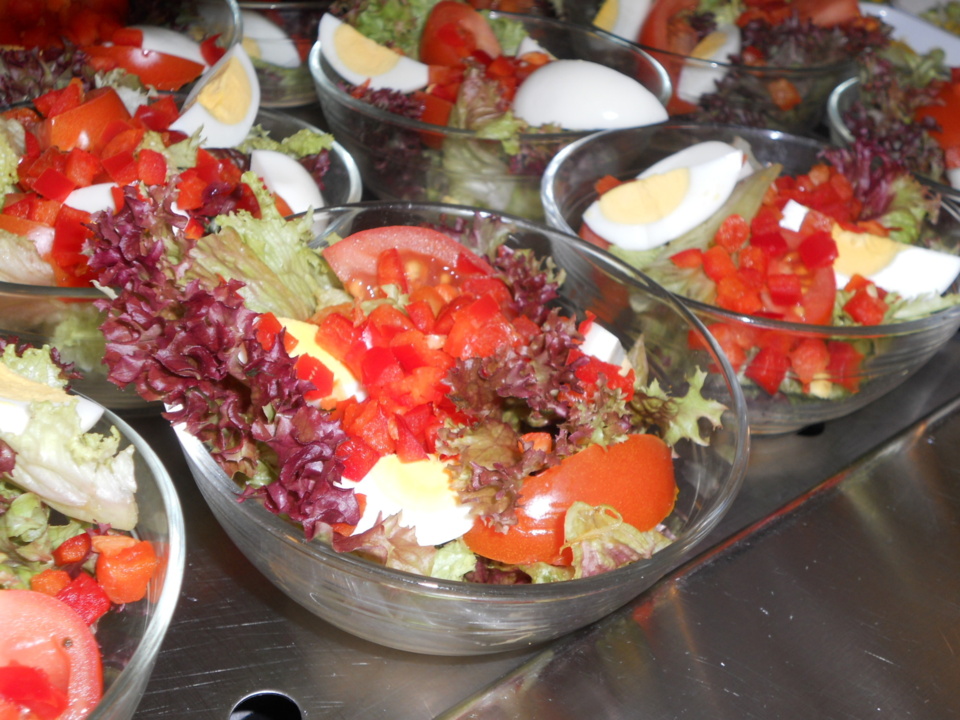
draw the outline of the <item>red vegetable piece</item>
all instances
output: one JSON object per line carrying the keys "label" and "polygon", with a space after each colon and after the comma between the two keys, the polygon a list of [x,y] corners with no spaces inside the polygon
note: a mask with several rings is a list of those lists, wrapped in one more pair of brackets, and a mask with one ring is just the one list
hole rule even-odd
{"label": "red vegetable piece", "polygon": [[91,625],[106,613],[111,608],[111,602],[106,593],[93,577],[85,572],[81,572],[72,580],[70,584],[57,594],[56,598],[66,603],[80,616],[87,625]]}

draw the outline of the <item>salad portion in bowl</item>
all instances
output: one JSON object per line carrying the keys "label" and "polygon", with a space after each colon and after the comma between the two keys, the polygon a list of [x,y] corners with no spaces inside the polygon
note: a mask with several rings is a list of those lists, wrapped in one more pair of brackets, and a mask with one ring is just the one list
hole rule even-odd
{"label": "salad portion in bowl", "polygon": [[177,602],[184,564],[184,526],[175,490],[161,462],[133,430],[98,404],[64,390],[72,375],[49,347],[27,347],[0,337],[0,671],[0,710],[5,717],[130,718],[136,709]]}
{"label": "salad portion in bowl", "polygon": [[311,51],[310,67],[325,116],[332,129],[358,161],[366,186],[380,199],[444,201],[502,211],[534,219],[543,217],[537,189],[544,166],[557,150],[573,140],[600,128],[642,125],[667,119],[663,104],[669,96],[669,81],[661,66],[642,50],[614,36],[543,16],[477,11],[466,2],[388,3],[363,0],[338,14],[328,13],[321,20],[318,41]]}
{"label": "salad portion in bowl", "polygon": [[783,432],[846,415],[889,391],[922,366],[960,326],[958,286],[960,227],[951,214],[940,211],[940,199],[901,165],[864,144],[840,150],[806,138],[734,126],[670,124],[633,131],[607,131],[576,144],[557,157],[544,179],[544,199],[551,225],[570,230],[638,268],[684,298],[724,348],[745,389],[753,432]]}
{"label": "salad portion in bowl", "polygon": [[[227,216],[242,208],[253,214],[302,212],[327,202],[340,203],[359,200],[362,190],[357,165],[330,134],[279,112],[259,109],[252,94],[234,123],[210,133],[213,112],[223,119],[213,91],[208,99],[202,82],[191,106],[183,95],[136,92],[108,85],[86,92],[78,80],[63,89],[52,91],[0,113],[0,192],[4,197],[0,216],[0,247],[7,261],[0,273],[0,327],[36,344],[52,343],[85,373],[76,387],[114,409],[142,409],[144,401],[104,381],[103,340],[97,328],[102,316],[91,303],[103,294],[93,286],[84,247],[100,214],[114,211],[126,185],[146,194],[170,181],[177,185],[176,206],[193,233],[205,232],[217,216]],[[248,78],[253,89],[256,81],[251,68]],[[230,57],[223,67],[233,74]]]}
{"label": "salad portion in bowl", "polygon": [[880,19],[863,13],[856,0],[833,2],[806,0],[759,2],[748,0],[656,0],[627,3],[611,0],[604,2],[570,3],[564,7],[568,17],[580,23],[591,23],[638,44],[660,62],[670,75],[673,91],[668,107],[672,117],[703,122],[727,123],[810,134],[824,117],[828,96],[835,86],[856,73],[858,57],[865,48],[886,44],[889,31]]}
{"label": "salad portion in bowl", "polygon": [[[739,390],[719,352],[692,352],[686,342],[691,333],[713,349],[713,341],[671,296],[639,277],[635,285],[625,282],[629,268],[540,225],[463,206],[370,203],[321,209],[310,219],[289,220],[282,256],[266,257],[250,227],[240,231],[243,253],[223,254],[224,237],[209,236],[194,242],[163,223],[131,224],[124,217],[165,217],[162,206],[129,197],[116,231],[104,231],[91,262],[118,297],[107,305],[107,359],[114,380],[166,405],[201,491],[232,538],[268,578],[312,611],[350,632],[393,647],[443,654],[494,652],[546,640],[597,619],[646,588],[692,548],[725,511],[743,476],[748,440]],[[190,260],[176,267],[156,260],[187,244]],[[119,257],[113,248],[135,238],[143,257]]]}

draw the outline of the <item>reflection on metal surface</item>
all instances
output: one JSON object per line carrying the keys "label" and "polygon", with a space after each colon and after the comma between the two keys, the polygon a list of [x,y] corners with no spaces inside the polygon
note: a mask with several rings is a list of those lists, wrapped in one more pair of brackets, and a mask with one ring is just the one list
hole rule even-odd
{"label": "reflection on metal surface", "polygon": [[720,719],[842,717],[949,718],[960,712],[960,443],[960,400],[795,501],[677,571],[634,606],[633,612],[599,624],[545,661],[539,658],[443,716],[463,719],[588,717],[600,707],[605,718],[711,717]]}

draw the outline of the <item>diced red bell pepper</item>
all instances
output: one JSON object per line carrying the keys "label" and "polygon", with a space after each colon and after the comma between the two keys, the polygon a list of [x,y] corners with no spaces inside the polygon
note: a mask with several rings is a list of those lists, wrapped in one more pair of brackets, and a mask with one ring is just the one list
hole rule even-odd
{"label": "diced red bell pepper", "polygon": [[750,225],[741,215],[733,214],[726,217],[721,224],[714,236],[714,242],[725,249],[730,253],[736,252],[745,244],[750,234]]}
{"label": "diced red bell pepper", "polygon": [[399,288],[402,293],[408,293],[410,289],[399,252],[396,248],[390,248],[380,253],[377,259],[376,272],[378,286],[394,285]]}
{"label": "diced red bell pepper", "polygon": [[740,272],[736,271],[719,279],[716,284],[716,304],[722,308],[743,314],[753,314],[764,308],[758,290],[750,286]]}
{"label": "diced red bell pepper", "polygon": [[73,78],[65,87],[48,91],[34,99],[33,103],[38,112],[45,117],[53,117],[61,113],[79,106],[83,98],[83,87],[80,78]]}
{"label": "diced red bell pepper", "polygon": [[91,550],[91,541],[89,533],[83,532],[64,541],[53,551],[53,557],[56,564],[62,566],[70,564],[84,562],[87,558]]}
{"label": "diced red bell pepper", "polygon": [[790,361],[792,369],[802,383],[806,386],[819,376],[823,376],[826,372],[830,357],[825,341],[819,338],[802,338],[790,353]]}
{"label": "diced red bell pepper", "polygon": [[33,183],[32,187],[36,192],[45,197],[62,203],[77,186],[66,174],[52,167],[48,167],[39,175]]}
{"label": "diced red bell pepper", "polygon": [[735,264],[728,251],[719,245],[713,245],[706,250],[703,254],[703,270],[708,277],[716,282],[723,278],[735,273],[737,269]]}
{"label": "diced red bell pepper", "polygon": [[102,162],[104,169],[113,181],[121,186],[128,185],[135,182],[138,178],[138,164],[135,156],[133,150],[125,150],[116,154],[103,157]]}
{"label": "diced red bell pepper", "polygon": [[803,294],[802,284],[799,276],[795,274],[781,273],[773,273],[767,276],[767,284],[771,299],[778,305],[783,306],[793,306],[797,305],[801,302]]}
{"label": "diced red bell pepper", "polygon": [[76,146],[68,152],[66,160],[65,175],[78,187],[90,186],[102,171],[102,166],[98,157],[94,154]]}
{"label": "diced red bell pepper", "polygon": [[412,462],[425,459],[427,458],[427,453],[423,445],[408,425],[402,416],[395,416],[395,424],[397,431],[397,436],[395,448],[396,453],[401,462]]}
{"label": "diced red bell pepper", "polygon": [[304,397],[309,401],[318,401],[329,396],[333,392],[334,382],[333,372],[321,361],[313,356],[305,354],[297,357],[295,365],[298,378],[312,383],[316,389],[307,392]]}
{"label": "diced red bell pepper", "polygon": [[786,353],[772,347],[763,347],[756,354],[745,371],[745,376],[753,381],[771,395],[776,394],[790,367],[790,360]]}
{"label": "diced red bell pepper", "polygon": [[147,148],[141,148],[136,157],[137,173],[138,177],[141,182],[148,186],[154,186],[161,185],[166,181],[167,167],[166,157],[160,152]]}
{"label": "diced red bell pepper", "polygon": [[63,589],[55,596],[66,603],[74,609],[88,625],[93,624],[111,608],[111,601],[104,590],[92,576],[85,572],[81,572]]}
{"label": "diced red bell pepper", "polygon": [[335,454],[343,463],[342,474],[344,478],[358,482],[369,472],[379,459],[380,455],[359,437],[349,437],[338,446]]}
{"label": "diced red bell pepper", "polygon": [[817,231],[805,236],[798,249],[800,258],[804,265],[811,270],[829,266],[831,267],[838,256],[838,246],[830,233],[823,231]]}
{"label": "diced red bell pepper", "polygon": [[159,564],[159,560],[151,542],[144,540],[139,540],[128,546],[122,547],[116,552],[100,551],[96,564],[96,579],[111,602],[118,604],[137,602],[145,596],[150,581],[154,575]]}
{"label": "diced red bell pepper", "polygon": [[858,392],[860,383],[860,370],[863,359],[863,355],[850,343],[841,341],[831,341],[826,344],[830,357],[827,368],[828,373],[832,381],[841,385],[851,392]]}
{"label": "diced red bell pepper", "polygon": [[869,326],[879,325],[883,323],[888,307],[887,303],[877,295],[875,291],[870,285],[857,290],[843,306],[844,311],[856,322],[862,325]]}
{"label": "diced red bell pepper", "polygon": [[376,346],[369,349],[361,361],[361,381],[365,387],[373,388],[401,380],[405,376],[402,368],[392,349],[385,347]]}
{"label": "diced red bell pepper", "polygon": [[698,248],[689,248],[674,254],[670,258],[671,262],[677,267],[687,269],[701,267],[703,262],[703,252]]}
{"label": "diced red bell pepper", "polygon": [[173,95],[163,95],[157,100],[147,105],[141,105],[136,109],[134,118],[143,124],[146,128],[158,132],[166,131],[179,116],[179,109]]}

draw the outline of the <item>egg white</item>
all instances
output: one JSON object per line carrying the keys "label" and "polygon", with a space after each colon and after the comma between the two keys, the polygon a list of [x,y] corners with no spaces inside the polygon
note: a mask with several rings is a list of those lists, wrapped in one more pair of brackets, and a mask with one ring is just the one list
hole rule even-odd
{"label": "egg white", "polygon": [[518,87],[513,104],[513,114],[534,127],[553,123],[567,130],[596,130],[648,125],[666,120],[668,116],[665,108],[653,93],[636,80],[607,66],[584,60],[557,60],[539,67]]}
{"label": "egg white", "polygon": [[677,95],[681,100],[696,104],[702,95],[715,91],[717,82],[721,80],[726,72],[725,68],[708,63],[725,63],[729,61],[730,56],[738,54],[741,49],[741,38],[739,28],[732,24],[722,24],[691,51],[690,55],[704,62],[686,62],[681,71],[677,86]]}
{"label": "egg white", "polygon": [[190,60],[207,67],[208,65],[202,53],[200,44],[195,41],[188,36],[169,28],[149,25],[137,25],[132,27],[141,31],[143,37],[141,49],[160,52]]}
{"label": "egg white", "polygon": [[258,59],[270,64],[286,68],[298,68],[301,64],[300,55],[295,44],[284,30],[262,14],[256,11],[243,9],[241,13],[243,32],[243,46],[251,58]]}
{"label": "egg white", "polygon": [[605,0],[594,17],[593,24],[606,31],[632,42],[637,42],[642,25],[649,11],[651,4],[651,0]]}
{"label": "egg white", "polygon": [[373,527],[381,515],[383,519],[399,513],[398,522],[403,527],[412,528],[419,546],[435,546],[454,540],[472,528],[473,520],[469,508],[459,502],[457,495],[450,486],[451,479],[444,463],[434,455],[418,461],[403,463],[394,455],[388,455],[380,458],[375,466],[357,483],[347,480],[340,481],[344,487],[351,487],[366,498],[364,512],[353,533],[359,534]]}
{"label": "egg white", "polygon": [[[171,129],[191,135],[199,130],[201,147],[233,147],[240,144],[247,136],[255,121],[260,106],[260,85],[252,63],[242,46],[234,46],[213,66],[204,73],[183,103],[180,117],[170,125]],[[218,108],[234,102],[243,104],[238,114],[228,119],[218,119],[214,113]],[[220,87],[224,80],[238,83],[234,86]],[[204,105],[213,103],[212,110]]]}
{"label": "egg white", "polygon": [[[395,52],[364,37],[356,29],[329,13],[325,13],[321,18],[318,31],[321,53],[339,75],[352,85],[361,85],[368,82],[371,89],[390,89],[402,92],[412,92],[426,87],[429,82],[429,67],[423,63]],[[390,62],[373,73],[364,72],[367,65],[366,61],[373,57],[388,58]]]}
{"label": "egg white", "polygon": [[75,189],[68,195],[63,204],[76,209],[85,211],[92,214],[101,211],[116,212],[116,206],[112,189],[118,187],[115,183],[107,182],[105,183],[98,183],[88,186]]}
{"label": "egg white", "polygon": [[584,213],[583,219],[590,229],[609,242],[627,250],[647,250],[665,244],[697,226],[719,210],[730,195],[744,171],[744,153],[731,145],[718,141],[705,141],[688,147],[663,159],[637,176],[638,180],[654,179],[681,168],[689,169],[689,184],[679,204],[655,220],[648,222],[622,222],[608,216],[604,211],[602,198],[595,200]]}
{"label": "egg white", "polygon": [[257,149],[250,152],[250,169],[263,180],[267,188],[281,197],[295,214],[304,212],[311,208],[318,209],[324,205],[323,197],[315,181],[308,171],[295,159],[279,151]]}

